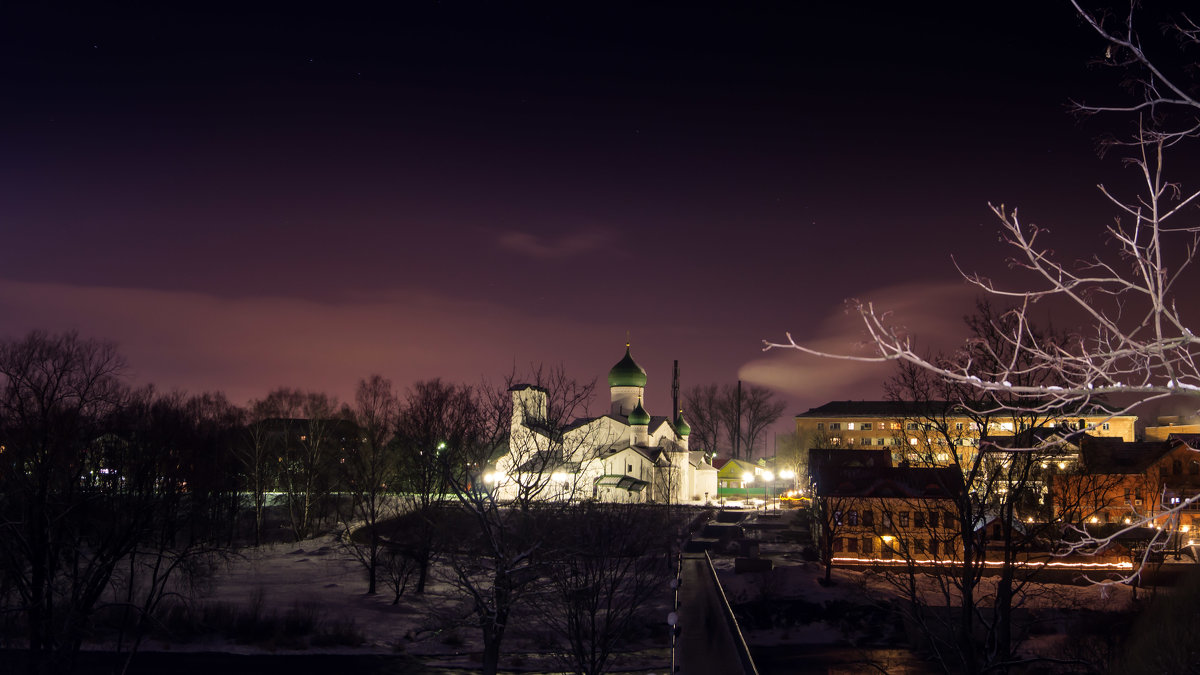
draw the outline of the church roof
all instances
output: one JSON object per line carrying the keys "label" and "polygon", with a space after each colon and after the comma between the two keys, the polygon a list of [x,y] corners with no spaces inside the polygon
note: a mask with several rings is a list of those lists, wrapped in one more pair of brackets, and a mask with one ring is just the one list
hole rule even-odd
{"label": "church roof", "polygon": [[690,435],[691,428],[687,423],[683,415],[683,411],[679,409],[674,425],[676,431],[680,437],[685,437]]}
{"label": "church roof", "polygon": [[628,417],[628,423],[631,425],[648,425],[651,421],[651,417],[644,408],[640,399],[640,397],[637,404]]}
{"label": "church roof", "polygon": [[646,371],[635,362],[631,355],[628,343],[626,354],[610,371],[608,375],[608,382],[610,387],[627,386],[644,387],[648,381]]}

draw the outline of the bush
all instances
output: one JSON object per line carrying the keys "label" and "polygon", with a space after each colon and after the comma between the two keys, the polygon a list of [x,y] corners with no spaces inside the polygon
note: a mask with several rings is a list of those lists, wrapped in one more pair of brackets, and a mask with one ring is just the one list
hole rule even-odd
{"label": "bush", "polygon": [[366,640],[353,619],[344,619],[331,622],[321,631],[312,637],[311,642],[314,646],[325,647],[345,646],[354,647],[362,645]]}
{"label": "bush", "polygon": [[282,623],[283,636],[295,638],[312,634],[317,626],[317,619],[318,609],[316,605],[311,603],[295,603],[284,616]]}

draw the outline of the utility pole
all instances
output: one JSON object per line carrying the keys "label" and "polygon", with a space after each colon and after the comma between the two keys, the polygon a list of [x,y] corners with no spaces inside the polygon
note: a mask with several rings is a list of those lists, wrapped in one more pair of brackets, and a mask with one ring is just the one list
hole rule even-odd
{"label": "utility pole", "polygon": [[742,384],[739,378],[737,382],[737,386],[735,412],[735,429],[734,440],[733,457],[741,459],[740,440],[741,442],[741,422],[742,416],[741,412],[742,396]]}
{"label": "utility pole", "polygon": [[670,413],[673,425],[674,416],[680,412],[679,403],[679,364],[678,359],[674,360],[673,373],[673,379],[672,390],[673,402],[672,409]]}

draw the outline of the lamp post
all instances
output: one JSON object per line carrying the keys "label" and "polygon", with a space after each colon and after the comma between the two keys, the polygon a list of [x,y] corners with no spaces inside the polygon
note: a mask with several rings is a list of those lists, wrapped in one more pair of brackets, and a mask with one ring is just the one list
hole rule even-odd
{"label": "lamp post", "polygon": [[774,503],[775,499],[775,485],[774,483],[775,477],[772,471],[764,471],[763,478],[765,482],[770,483],[771,489],[771,496],[772,498],[770,502],[771,508],[774,509],[775,507]]}
{"label": "lamp post", "polygon": [[745,501],[749,501],[749,494],[750,484],[754,482],[755,477],[753,473],[749,472],[745,472],[742,477],[742,479],[745,495]]}

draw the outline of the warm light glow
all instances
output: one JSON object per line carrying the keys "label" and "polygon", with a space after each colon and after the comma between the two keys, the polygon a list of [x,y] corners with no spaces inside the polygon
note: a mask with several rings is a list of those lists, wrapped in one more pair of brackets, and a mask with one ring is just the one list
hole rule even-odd
{"label": "warm light glow", "polygon": [[1131,523],[1131,519],[1129,517],[1125,517],[1123,521],[1124,524],[1129,524]]}
{"label": "warm light glow", "polygon": [[770,482],[774,481],[775,477],[772,471],[765,471],[763,474],[763,478],[765,482]]}
{"label": "warm light glow", "polygon": [[[1050,567],[1064,569],[1124,570],[1132,569],[1134,565],[1130,562],[1104,563],[1040,562],[1036,561],[1010,561],[1009,564],[1019,567]],[[911,560],[899,559],[834,557],[831,562],[840,563],[862,563],[878,565],[960,565],[961,561],[948,559],[932,560]],[[1005,561],[984,561],[984,566],[995,567],[1006,565]]]}
{"label": "warm light glow", "polygon": [[890,544],[894,539],[895,538],[891,535],[882,535],[881,538],[882,541]]}
{"label": "warm light glow", "polygon": [[1057,467],[1061,470],[1065,470],[1067,466],[1066,462],[1059,462]]}
{"label": "warm light glow", "polygon": [[568,476],[566,473],[558,472],[553,472],[551,478],[551,480],[555,482],[568,482]]}
{"label": "warm light glow", "polygon": [[751,483],[754,481],[755,477],[753,473],[747,472],[742,475],[742,483]]}
{"label": "warm light glow", "polygon": [[789,469],[784,469],[786,470],[781,471],[780,475],[781,479],[790,480],[795,478],[795,472]]}
{"label": "warm light glow", "polygon": [[1096,516],[1092,516],[1089,522],[1093,524],[1095,524],[1099,522],[1099,520]]}
{"label": "warm light glow", "polygon": [[1182,531],[1180,532],[1188,532],[1190,528],[1190,526],[1185,524],[1181,526],[1180,530]]}

